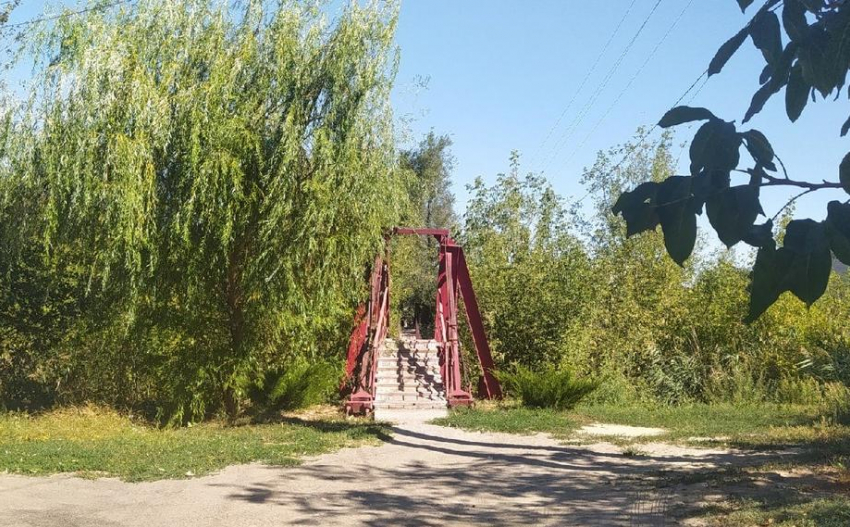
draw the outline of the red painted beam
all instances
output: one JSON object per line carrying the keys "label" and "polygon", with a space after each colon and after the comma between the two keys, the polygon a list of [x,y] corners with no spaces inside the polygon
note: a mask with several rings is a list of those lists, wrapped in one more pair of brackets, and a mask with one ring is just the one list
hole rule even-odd
{"label": "red painted beam", "polygon": [[344,382],[351,378],[356,368],[358,360],[362,352],[363,346],[366,342],[369,328],[369,321],[367,316],[367,309],[365,304],[361,304],[358,308],[355,318],[355,327],[350,337],[345,372],[345,378]]}
{"label": "red painted beam", "polygon": [[483,324],[482,319],[463,251],[461,247],[452,247],[451,250],[457,255],[456,266],[459,287],[463,300],[477,355],[482,368],[483,376],[479,385],[479,395],[490,399],[503,397],[500,384],[493,374],[495,367]]}

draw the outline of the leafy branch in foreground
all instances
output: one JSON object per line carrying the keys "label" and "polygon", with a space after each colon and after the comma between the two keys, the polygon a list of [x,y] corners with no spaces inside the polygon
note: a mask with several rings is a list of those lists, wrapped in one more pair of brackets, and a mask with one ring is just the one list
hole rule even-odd
{"label": "leafy branch in foreground", "polygon": [[[690,146],[690,175],[674,175],[661,182],[648,181],[621,195],[611,211],[625,218],[628,236],[661,227],[667,252],[680,266],[692,254],[696,240],[696,217],[705,211],[712,227],[727,248],[743,242],[759,249],[751,279],[749,321],[755,320],[785,292],[789,291],[809,305],[821,297],[826,289],[834,257],[850,265],[850,201],[830,201],[825,220],[795,219],[788,224],[782,246],[778,248],[773,231],[773,221],[779,213],[762,223],[756,223],[759,215],[767,217],[759,199],[762,187],[784,187],[804,189],[789,199],[779,212],[804,195],[824,189],[842,189],[850,195],[850,154],[844,157],[839,167],[837,181],[810,182],[791,179],[766,136],[757,129],[739,131],[734,122],[723,121],[706,108],[679,106],[668,111],[657,125],[665,128],[696,121],[705,121],[695,134]],[[718,74],[748,37],[762,53],[766,64],[760,75],[760,84],[743,119],[743,124],[760,112],[769,98],[785,88],[786,114],[793,123],[800,116],[810,98],[815,102],[817,92],[825,99],[834,92],[837,98],[845,83],[850,60],[850,7],[846,1],[805,0],[767,0],[747,25],[720,47],[708,68],[708,75]],[[742,146],[752,160],[752,166],[740,170]],[[743,12],[754,0],[737,0]],[[840,129],[843,137],[850,129],[849,118]],[[748,179],[733,184],[733,174]],[[783,46],[782,29],[789,38]],[[776,13],[781,8],[782,25]]]}

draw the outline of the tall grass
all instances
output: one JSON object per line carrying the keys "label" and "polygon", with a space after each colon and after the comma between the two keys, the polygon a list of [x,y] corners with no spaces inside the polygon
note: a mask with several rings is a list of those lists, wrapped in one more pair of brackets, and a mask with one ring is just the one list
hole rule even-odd
{"label": "tall grass", "polygon": [[537,369],[531,369],[520,365],[516,365],[510,370],[497,371],[497,377],[509,394],[519,398],[524,406],[536,408],[552,408],[560,410],[571,409],[592,392],[599,387],[599,382],[589,379],[577,379],[571,370],[550,365],[544,366]]}

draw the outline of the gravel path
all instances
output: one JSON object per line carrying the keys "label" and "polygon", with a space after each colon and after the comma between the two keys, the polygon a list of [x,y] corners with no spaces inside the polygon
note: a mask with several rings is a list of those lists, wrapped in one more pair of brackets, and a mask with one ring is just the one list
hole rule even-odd
{"label": "gravel path", "polygon": [[351,525],[387,526],[394,525],[441,526],[450,525],[664,525],[665,511],[680,499],[672,490],[656,493],[654,476],[660,470],[684,471],[736,462],[753,456],[718,450],[695,450],[661,444],[639,446],[648,456],[624,456],[619,447],[606,443],[581,446],[565,446],[544,435],[525,436],[469,432],[425,424],[409,424],[394,426],[393,437],[381,446],[353,448],[309,459],[303,465],[292,468],[278,468],[255,464],[230,467],[211,477],[130,484],[113,479],[86,480],[65,475],[41,478],[0,475],[0,526],[99,526],[210,526]]}

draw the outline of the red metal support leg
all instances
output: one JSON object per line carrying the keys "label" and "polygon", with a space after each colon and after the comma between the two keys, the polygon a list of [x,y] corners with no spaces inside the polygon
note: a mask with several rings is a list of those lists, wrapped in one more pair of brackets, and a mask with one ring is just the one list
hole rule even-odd
{"label": "red metal support leg", "polygon": [[483,374],[478,386],[479,396],[490,399],[503,397],[500,384],[493,374],[495,367],[484,328],[479,308],[462,248],[456,246],[458,284],[463,300],[468,322],[470,327],[477,355]]}

